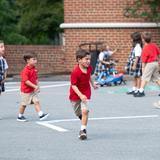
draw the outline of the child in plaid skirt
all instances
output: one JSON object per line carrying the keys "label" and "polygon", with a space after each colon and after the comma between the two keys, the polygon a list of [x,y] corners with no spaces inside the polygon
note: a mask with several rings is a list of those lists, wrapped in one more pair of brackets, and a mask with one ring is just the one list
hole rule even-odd
{"label": "child in plaid skirt", "polygon": [[133,83],[133,87],[126,93],[130,95],[130,94],[134,95],[137,94],[140,87],[141,82],[142,70],[141,54],[142,50],[142,41],[141,34],[138,32],[134,32],[131,36],[133,42],[132,43],[132,47],[131,52],[129,56],[127,65],[126,70],[128,74],[134,77]]}

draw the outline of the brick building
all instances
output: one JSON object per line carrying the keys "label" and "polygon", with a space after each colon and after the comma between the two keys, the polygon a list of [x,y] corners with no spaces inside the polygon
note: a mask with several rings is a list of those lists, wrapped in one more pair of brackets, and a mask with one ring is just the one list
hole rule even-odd
{"label": "brick building", "polygon": [[133,4],[133,0],[64,0],[64,23],[59,26],[64,29],[65,41],[64,46],[11,46],[7,46],[7,54],[6,54],[10,67],[9,74],[18,74],[22,68],[24,64],[22,58],[23,53],[27,50],[34,50],[38,55],[39,63],[38,67],[40,70],[40,74],[68,73],[71,71],[76,62],[75,59],[75,52],[80,44],[86,42],[105,42],[103,43],[108,44],[113,48],[119,48],[119,52],[115,54],[115,58],[119,60],[118,66],[118,70],[123,70],[131,47],[131,43],[130,34],[136,31],[140,31],[141,32],[145,31],[149,31],[153,33],[153,41],[158,42],[160,39],[160,34],[159,30],[160,24],[148,22],[143,19],[137,18],[126,18],[124,9],[128,6]]}
{"label": "brick building", "polygon": [[158,25],[160,28],[160,24],[152,23],[148,22],[143,19],[137,18],[128,18],[125,16],[125,8],[133,4],[133,0],[64,0],[64,23],[60,27],[64,29],[65,35],[65,56],[67,71],[71,70],[75,63],[75,58],[74,54],[79,44],[86,42],[105,42],[105,44],[109,44],[112,48],[119,48],[119,52],[115,54],[115,58],[119,60],[118,66],[118,70],[123,70],[130,50],[131,46],[130,34],[136,31],[140,31],[141,32],[145,31],[149,31],[153,33],[153,41],[158,42],[160,39],[160,33],[158,29]]}

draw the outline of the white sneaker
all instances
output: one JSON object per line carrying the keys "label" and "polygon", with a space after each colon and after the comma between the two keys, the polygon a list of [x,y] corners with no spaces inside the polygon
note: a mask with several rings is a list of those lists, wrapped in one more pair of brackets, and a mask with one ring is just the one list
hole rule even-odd
{"label": "white sneaker", "polygon": [[160,101],[153,103],[153,106],[158,109],[160,109]]}

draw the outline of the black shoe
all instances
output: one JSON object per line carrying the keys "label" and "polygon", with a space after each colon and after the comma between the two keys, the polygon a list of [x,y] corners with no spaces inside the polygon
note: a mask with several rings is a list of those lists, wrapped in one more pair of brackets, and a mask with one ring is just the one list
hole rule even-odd
{"label": "black shoe", "polygon": [[49,115],[48,112],[47,114],[44,114],[38,118],[41,120],[45,120]]}
{"label": "black shoe", "polygon": [[144,97],[145,95],[144,91],[142,92],[138,92],[138,93],[133,96],[135,97]]}
{"label": "black shoe", "polygon": [[159,97],[160,95],[160,94],[158,95]]}
{"label": "black shoe", "polygon": [[135,96],[140,93],[139,92],[139,91],[135,92],[134,91],[133,96]]}
{"label": "black shoe", "polygon": [[81,115],[77,117],[80,118],[78,119],[82,120],[82,115]]}
{"label": "black shoe", "polygon": [[17,121],[26,122],[27,120],[23,115],[22,117],[18,117],[17,120]]}
{"label": "black shoe", "polygon": [[79,139],[83,140],[87,139],[87,132],[85,128],[83,131],[82,129],[79,133]]}
{"label": "black shoe", "polygon": [[132,95],[135,93],[132,89],[132,91],[129,91],[125,94]]}

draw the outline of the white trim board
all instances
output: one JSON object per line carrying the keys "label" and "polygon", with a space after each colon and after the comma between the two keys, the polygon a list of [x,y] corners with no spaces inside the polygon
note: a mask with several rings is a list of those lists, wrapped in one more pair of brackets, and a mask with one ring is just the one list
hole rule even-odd
{"label": "white trim board", "polygon": [[85,28],[83,29],[88,28],[158,28],[160,27],[160,23],[152,23],[154,22],[146,23],[139,23],[141,22],[133,23],[127,23],[123,22],[125,23],[63,23],[59,26],[61,27],[59,28],[68,29],[76,28],[74,29]]}

